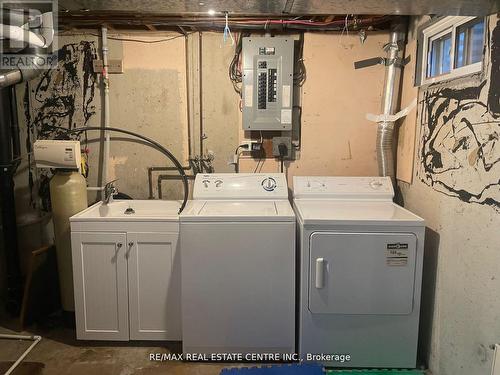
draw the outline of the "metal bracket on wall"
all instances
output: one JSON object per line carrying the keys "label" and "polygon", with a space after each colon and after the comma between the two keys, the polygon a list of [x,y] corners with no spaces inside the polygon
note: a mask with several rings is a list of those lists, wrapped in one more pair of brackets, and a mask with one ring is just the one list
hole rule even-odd
{"label": "metal bracket on wall", "polygon": [[360,69],[376,65],[380,65],[389,66],[393,64],[397,67],[403,67],[408,64],[412,60],[410,55],[403,59],[399,58],[393,59],[389,59],[382,57],[377,57],[358,61],[354,62],[354,69]]}

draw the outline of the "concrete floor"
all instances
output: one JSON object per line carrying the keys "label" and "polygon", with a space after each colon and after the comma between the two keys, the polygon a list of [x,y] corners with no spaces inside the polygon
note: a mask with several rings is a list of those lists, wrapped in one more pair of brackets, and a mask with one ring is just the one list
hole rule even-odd
{"label": "concrete floor", "polygon": [[[208,364],[177,362],[155,362],[149,360],[149,354],[156,353],[180,352],[180,344],[165,345],[165,343],[112,343],[84,342],[76,341],[74,337],[74,330],[57,328],[48,330],[36,330],[36,332],[25,332],[21,334],[37,334],[42,335],[43,339],[30,353],[23,363],[14,371],[13,375],[22,375],[26,374],[35,375],[63,375],[67,374],[76,375],[102,374],[109,375],[148,375],[161,374],[190,375],[218,375],[222,368],[235,366],[230,364]],[[7,340],[0,340],[0,374],[3,374],[31,343],[27,341]],[[3,328],[0,328],[0,333],[20,334]]]}
{"label": "concrete floor", "polygon": [[[115,375],[153,375],[157,374],[188,375],[218,375],[223,368],[234,367],[250,367],[256,364],[233,364],[195,363],[174,361],[170,362],[158,362],[149,360],[150,354],[163,353],[181,353],[181,343],[149,342],[118,342],[76,341],[74,328],[65,328],[58,319],[40,326],[36,326],[25,332],[16,332],[0,326],[0,333],[31,335],[42,335],[42,340],[29,354],[19,367],[14,371],[12,375],[87,375],[92,374]],[[30,345],[30,341],[0,339],[0,374],[4,373],[11,365]],[[9,327],[16,327],[10,324],[5,325]]]}

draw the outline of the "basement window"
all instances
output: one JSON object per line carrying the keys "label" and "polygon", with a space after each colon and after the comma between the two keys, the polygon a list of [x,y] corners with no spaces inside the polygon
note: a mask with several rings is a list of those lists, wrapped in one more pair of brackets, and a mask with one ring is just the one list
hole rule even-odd
{"label": "basement window", "polygon": [[417,84],[427,84],[458,77],[478,72],[482,69],[483,52],[485,40],[485,19],[473,17],[453,17],[444,17],[423,28],[420,34],[420,64]]}

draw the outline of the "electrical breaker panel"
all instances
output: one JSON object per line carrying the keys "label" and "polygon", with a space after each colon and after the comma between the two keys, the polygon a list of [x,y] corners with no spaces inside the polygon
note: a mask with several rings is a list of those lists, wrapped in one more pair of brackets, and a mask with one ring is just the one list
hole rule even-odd
{"label": "electrical breaker panel", "polygon": [[242,40],[243,82],[242,92],[243,104],[243,130],[264,130],[287,131],[292,129],[293,83],[294,39],[289,37],[247,37]]}

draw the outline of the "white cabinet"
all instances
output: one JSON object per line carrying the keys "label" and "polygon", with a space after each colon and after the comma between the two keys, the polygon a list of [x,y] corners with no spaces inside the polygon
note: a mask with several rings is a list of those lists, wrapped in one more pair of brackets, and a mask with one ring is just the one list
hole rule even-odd
{"label": "white cabinet", "polygon": [[126,233],[107,233],[77,232],[71,234],[72,246],[73,272],[75,292],[75,306],[77,325],[77,338],[82,339],[128,340],[129,336],[128,311],[127,265],[125,254]]}
{"label": "white cabinet", "polygon": [[181,310],[179,297],[180,285],[180,268],[179,255],[176,250],[177,249],[178,235],[165,233],[127,233],[127,239],[129,248],[128,259],[128,285],[130,336],[130,340],[180,340],[181,334]]}
{"label": "white cabinet", "polygon": [[130,232],[125,233],[103,232],[72,232],[72,248],[77,328],[77,338],[92,340],[181,340],[180,299],[180,267],[178,247],[178,233],[162,233]]}

